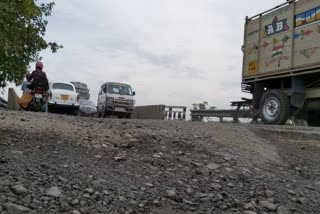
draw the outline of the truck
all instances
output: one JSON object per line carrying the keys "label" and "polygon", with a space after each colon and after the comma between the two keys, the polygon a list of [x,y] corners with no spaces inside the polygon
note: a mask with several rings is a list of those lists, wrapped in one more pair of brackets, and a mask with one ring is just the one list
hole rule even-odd
{"label": "truck", "polygon": [[135,93],[132,89],[130,85],[122,83],[112,82],[107,82],[102,84],[99,91],[97,103],[98,116],[104,118],[108,116],[116,116],[120,118],[130,118],[134,111],[135,100],[134,99]]}
{"label": "truck", "polygon": [[75,86],[76,91],[79,95],[79,99],[84,100],[89,100],[90,98],[90,94],[89,90],[87,86],[87,84],[81,82],[73,81],[74,82],[70,82]]}
{"label": "truck", "polygon": [[282,4],[268,10],[252,17],[246,17],[244,29],[244,43],[242,47],[243,55],[242,84],[242,91],[252,95],[251,105],[254,119],[260,118],[264,124],[279,125],[285,124],[289,118],[293,118],[306,120],[310,126],[320,126],[320,0],[288,0]]}

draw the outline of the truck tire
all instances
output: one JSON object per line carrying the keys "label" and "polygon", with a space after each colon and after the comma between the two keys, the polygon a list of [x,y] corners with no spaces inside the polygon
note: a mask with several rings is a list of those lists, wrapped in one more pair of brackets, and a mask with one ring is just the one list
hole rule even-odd
{"label": "truck tire", "polygon": [[272,89],[267,91],[263,94],[263,95],[260,101],[260,105],[259,109],[260,117],[264,124],[275,125],[284,125],[287,121],[290,115],[290,105],[288,96],[285,95],[282,90],[276,89]]}

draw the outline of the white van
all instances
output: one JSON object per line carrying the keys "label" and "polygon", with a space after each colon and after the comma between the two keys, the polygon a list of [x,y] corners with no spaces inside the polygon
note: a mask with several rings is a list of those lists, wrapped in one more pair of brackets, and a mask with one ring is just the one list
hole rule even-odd
{"label": "white van", "polygon": [[97,103],[98,113],[99,117],[103,117],[110,116],[114,115],[120,118],[130,118],[134,110],[135,101],[134,98],[135,93],[132,89],[130,85],[121,83],[111,82],[105,82],[101,87],[98,95],[98,99]]}

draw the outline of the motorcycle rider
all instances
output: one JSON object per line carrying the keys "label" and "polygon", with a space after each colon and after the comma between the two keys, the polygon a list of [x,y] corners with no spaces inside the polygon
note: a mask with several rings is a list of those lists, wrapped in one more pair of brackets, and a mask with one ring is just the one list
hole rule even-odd
{"label": "motorcycle rider", "polygon": [[36,85],[38,85],[43,86],[45,91],[48,91],[49,89],[49,85],[48,80],[46,74],[43,70],[43,63],[39,61],[36,64],[36,70],[35,70],[30,74],[28,73],[26,77],[27,81],[31,83],[28,86],[29,89],[33,90]]}

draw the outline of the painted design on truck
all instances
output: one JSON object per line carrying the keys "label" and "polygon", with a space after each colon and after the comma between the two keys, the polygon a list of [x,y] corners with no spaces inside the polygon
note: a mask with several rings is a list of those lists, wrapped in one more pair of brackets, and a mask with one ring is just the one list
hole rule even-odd
{"label": "painted design on truck", "polygon": [[255,44],[253,44],[251,48],[246,51],[247,54],[250,55],[253,53],[256,53],[258,49],[258,46]]}
{"label": "painted design on truck", "polygon": [[318,21],[320,21],[320,7],[317,7],[299,14],[295,16],[295,27],[299,27]]}
{"label": "painted design on truck", "polygon": [[249,74],[253,74],[257,73],[258,62],[256,60],[254,61],[250,61],[248,65],[249,68],[248,71]]}
{"label": "painted design on truck", "polygon": [[265,61],[265,67],[267,67],[267,68],[271,65],[276,64],[274,63],[278,63],[278,67],[280,67],[281,64],[279,63],[284,60],[287,61],[290,59],[289,56],[287,56],[281,55],[283,56],[274,57],[269,60]]}
{"label": "painted design on truck", "polygon": [[306,30],[308,31],[301,30],[300,33],[295,33],[294,35],[294,39],[302,38],[300,39],[303,40],[304,38],[304,36],[308,36],[312,34],[314,31],[312,30]]}
{"label": "painted design on truck", "polygon": [[320,46],[318,46],[311,48],[302,50],[300,51],[300,55],[302,55],[307,59],[313,58],[312,57],[320,48]]}
{"label": "painted design on truck", "polygon": [[[288,56],[284,56],[283,53],[285,49],[285,45],[290,38],[288,38],[290,37],[286,35],[279,41],[278,39],[274,38],[272,40],[273,47],[272,50],[272,59],[265,62],[265,66],[267,67],[274,63],[278,62],[278,69],[281,65],[281,61],[284,60],[289,60],[289,58]],[[267,43],[266,41],[265,43]]]}
{"label": "painted design on truck", "polygon": [[267,37],[283,32],[288,31],[290,28],[287,23],[287,19],[278,20],[278,18],[279,17],[275,16],[272,22],[272,24],[265,26],[265,32],[263,37]]}
{"label": "painted design on truck", "polygon": [[266,42],[265,40],[262,46],[264,49],[266,48],[271,44],[267,42]]}

